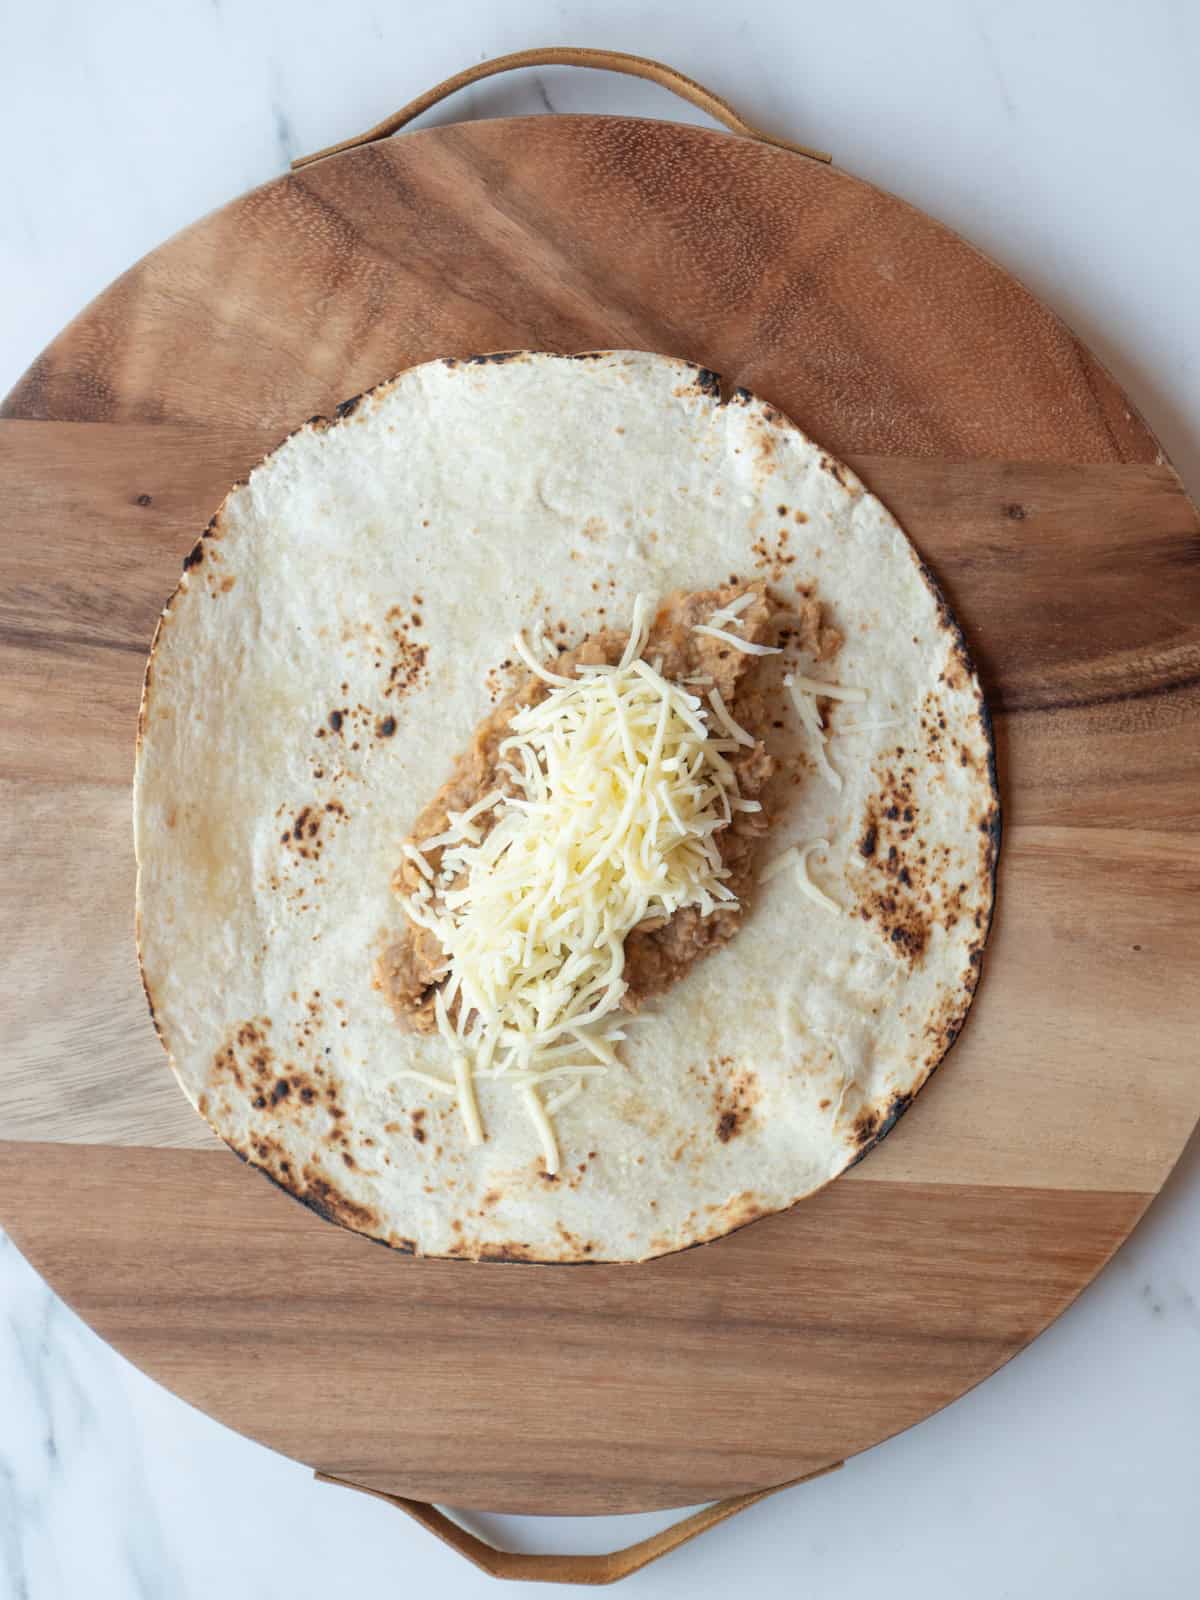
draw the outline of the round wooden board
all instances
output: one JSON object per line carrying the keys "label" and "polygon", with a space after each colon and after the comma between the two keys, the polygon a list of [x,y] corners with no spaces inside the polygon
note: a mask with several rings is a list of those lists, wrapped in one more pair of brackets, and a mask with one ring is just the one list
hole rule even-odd
{"label": "round wooden board", "polygon": [[[897,200],[800,156],[696,128],[620,119],[555,117],[438,128],[333,158],[236,201],[162,247],[121,279],[56,340],[7,400],[0,423],[0,705],[6,829],[4,1008],[9,1042],[0,1074],[0,1218],[35,1264],[100,1333],[148,1373],[230,1425],[330,1473],[391,1491],[493,1510],[618,1511],[692,1502],[793,1478],[865,1448],[942,1406],[1025,1345],[1096,1273],[1160,1186],[1200,1113],[1195,974],[1200,968],[1197,711],[1200,700],[1198,515],[1154,440],[1108,375],[1046,308],[959,238]],[[617,345],[688,356],[765,395],[851,464],[896,512],[946,587],[981,666],[996,721],[1006,831],[996,925],[975,1012],[954,1055],[888,1141],[854,1172],[799,1208],[715,1244],[641,1267],[541,1268],[412,1261],[320,1221],[216,1145],[175,1088],[147,1019],[132,951],[128,785],[144,652],[181,560],[228,485],[297,422],[409,365],[440,354],[527,347],[567,351]]]}

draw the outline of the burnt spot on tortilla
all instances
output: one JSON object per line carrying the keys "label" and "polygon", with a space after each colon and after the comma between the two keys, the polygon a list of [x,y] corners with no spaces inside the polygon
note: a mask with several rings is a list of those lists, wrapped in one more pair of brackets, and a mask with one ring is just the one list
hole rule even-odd
{"label": "burnt spot on tortilla", "polygon": [[499,1263],[516,1263],[536,1261],[538,1257],[532,1248],[526,1243],[514,1241],[494,1244],[486,1243],[481,1246],[478,1256],[479,1261]]}
{"label": "burnt spot on tortilla", "polygon": [[609,352],[601,350],[592,350],[573,353],[568,359],[579,361],[599,360],[604,358]]}
{"label": "burnt spot on tortilla", "polygon": [[[213,1090],[233,1085],[255,1111],[267,1111],[266,1128],[255,1129],[258,1135],[288,1124],[303,1124],[321,1103],[321,1091],[314,1078],[325,1076],[325,1068],[318,1065],[309,1070],[294,1059],[280,1060],[281,1051],[266,1042],[271,1023],[265,1018],[254,1018],[235,1026],[213,1057],[207,1085]],[[335,1128],[346,1114],[338,1102],[338,1088],[331,1082],[325,1090],[326,1110]],[[310,1019],[294,1042],[300,1055],[308,1047],[310,1030],[317,1025]]]}
{"label": "burnt spot on tortilla", "polygon": [[142,983],[143,992],[152,1024],[160,1042],[166,1049],[166,1041],[161,1027],[152,995],[145,973],[141,968],[141,963],[139,959],[139,971]]}
{"label": "burnt spot on tortilla", "polygon": [[960,692],[966,689],[970,679],[971,670],[969,660],[965,657],[965,653],[957,649],[952,649],[946,666],[941,675],[941,680],[952,690]]}
{"label": "burnt spot on tortilla", "polygon": [[854,1164],[885,1138],[911,1104],[914,1097],[914,1092],[895,1093],[885,1106],[866,1106],[858,1113],[851,1131],[851,1136],[858,1148]]}
{"label": "burnt spot on tortilla", "polygon": [[363,391],[338,403],[335,409],[335,418],[339,420],[351,416],[359,406],[365,396]]}
{"label": "burnt spot on tortilla", "polygon": [[304,1189],[293,1191],[302,1202],[327,1220],[334,1221],[349,1229],[378,1234],[382,1225],[376,1211],[344,1194],[318,1166],[314,1157],[302,1170]]}
{"label": "burnt spot on tortilla", "polygon": [[336,733],[341,731],[344,719],[344,712],[340,709],[332,709],[328,716],[328,726]]}
{"label": "burnt spot on tortilla", "polygon": [[377,737],[385,739],[390,738],[395,734],[397,724],[395,717],[390,715],[379,720],[376,725],[376,731]]}
{"label": "burnt spot on tortilla", "polygon": [[[322,835],[322,826],[327,816],[336,821],[346,821],[346,811],[339,801],[322,804],[312,802],[305,804],[290,817],[280,837],[285,852],[294,861],[319,862],[326,842]],[[309,891],[301,884],[293,892],[299,900]],[[273,887],[279,887],[273,880]]]}
{"label": "burnt spot on tortilla", "polygon": [[921,706],[919,717],[922,750],[929,762],[939,766],[945,762],[947,741],[947,720],[933,691],[929,691],[925,696]]}
{"label": "burnt spot on tortilla", "polygon": [[188,554],[184,557],[182,565],[185,572],[201,563],[204,555],[203,538],[197,540]]}
{"label": "burnt spot on tortilla", "polygon": [[466,365],[501,365],[529,353],[524,350],[509,350],[477,354],[466,358]]}
{"label": "burnt spot on tortilla", "polygon": [[736,386],[729,395],[724,403],[729,404],[733,403],[741,405],[751,404],[754,398],[749,389],[743,386]]}
{"label": "burnt spot on tortilla", "polygon": [[934,923],[942,919],[941,895],[933,892],[945,863],[933,858],[920,838],[914,791],[916,768],[899,757],[876,774],[879,787],[866,806],[857,850],[860,866],[852,877],[858,896],[856,912],[865,921],[875,924],[891,950],[915,967],[925,953]]}
{"label": "burnt spot on tortilla", "polygon": [[715,1131],[717,1141],[725,1145],[744,1131],[760,1098],[757,1080],[753,1072],[745,1068],[735,1070],[732,1057],[721,1057],[716,1063],[710,1063],[709,1072],[715,1074],[717,1080],[714,1091]]}
{"label": "burnt spot on tortilla", "polygon": [[773,543],[770,534],[759,534],[750,546],[754,556],[754,566],[761,571],[765,571],[772,580],[778,583],[785,577],[788,568],[795,564],[797,556],[789,547],[791,531],[788,527],[779,527]]}
{"label": "burnt spot on tortilla", "polygon": [[429,651],[427,644],[413,637],[413,630],[423,625],[420,611],[409,612],[399,605],[393,605],[386,614],[391,642],[390,660],[381,653],[378,661],[379,667],[387,669],[383,693],[385,697],[401,698],[410,691],[421,686],[425,682]]}
{"label": "burnt spot on tortilla", "polygon": [[670,1239],[654,1241],[656,1248],[679,1253],[735,1231],[767,1215],[768,1211],[754,1191],[745,1190],[720,1204],[709,1205],[704,1208],[707,1223],[701,1223],[695,1211],[685,1219],[684,1227],[690,1231],[699,1232],[699,1237],[682,1249]]}
{"label": "burnt spot on tortilla", "polygon": [[697,370],[695,382],[701,392],[720,404],[722,396],[722,387],[720,374],[703,366]]}
{"label": "burnt spot on tortilla", "polygon": [[847,488],[847,480],[844,467],[837,459],[823,452],[820,457],[820,462],[822,469],[835,479],[842,486]]}

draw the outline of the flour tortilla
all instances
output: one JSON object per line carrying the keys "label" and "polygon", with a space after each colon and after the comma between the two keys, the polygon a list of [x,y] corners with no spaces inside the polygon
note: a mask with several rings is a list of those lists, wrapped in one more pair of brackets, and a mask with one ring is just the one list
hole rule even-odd
{"label": "flour tortilla", "polygon": [[[798,1201],[844,1171],[889,1129],[958,1035],[976,985],[991,912],[998,817],[988,714],[956,624],[900,526],[856,478],[768,404],[683,361],[629,351],[570,358],[527,352],[419,366],[295,432],[224,500],[162,616],[147,668],[135,778],[139,951],[150,1008],[182,1088],[224,1141],[321,1214],[400,1249],[433,1255],[552,1261],[641,1260],[711,1239]],[[782,598],[810,580],[846,639],[830,675],[870,691],[868,704],[833,707],[830,758],[845,780],[840,794],[810,768],[763,845],[766,860],[792,842],[830,841],[809,863],[814,880],[845,909],[836,917],[801,894],[790,870],[762,885],[738,937],[630,1023],[622,1068],[593,1083],[557,1116],[564,1170],[549,1180],[520,1100],[504,1087],[478,1087],[487,1142],[468,1147],[454,1102],[397,1070],[447,1076],[442,1042],[402,1031],[372,981],[372,961],[401,925],[389,882],[405,833],[504,684],[512,632],[544,620],[571,639],[629,616],[635,596],[711,585],[765,575]],[[791,712],[780,745],[803,749]]]}

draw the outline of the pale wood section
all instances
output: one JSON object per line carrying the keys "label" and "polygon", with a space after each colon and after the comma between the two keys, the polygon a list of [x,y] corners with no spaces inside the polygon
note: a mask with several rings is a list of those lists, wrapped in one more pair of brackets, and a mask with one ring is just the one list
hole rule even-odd
{"label": "pale wood section", "polygon": [[864,1181],[1005,1184],[1067,1188],[1158,1189],[1172,1166],[1200,1104],[1200,1030],[1197,1026],[1196,975],[1200,974],[1200,843],[1193,838],[1115,830],[1019,827],[1009,831],[1002,851],[997,913],[978,995],[961,1039],[896,1131],[850,1175]]}
{"label": "pale wood section", "polygon": [[[964,242],[894,198],[799,157],[698,129],[589,116],[437,128],[321,162],[206,217],[132,269],[58,337],[0,408],[0,808],[4,856],[0,958],[0,1220],[80,1312],[135,1362],[226,1422],[333,1474],[384,1489],[500,1509],[597,1512],[690,1502],[780,1482],[852,1454],[946,1403],[1028,1342],[1087,1282],[1133,1225],[1200,1113],[1196,975],[1200,969],[1200,523],[1174,472],[1114,381],[1044,306]],[[490,1267],[409,1261],[317,1219],[218,1148],[174,1086],[141,997],[134,958],[128,785],[145,650],[181,562],[230,485],[301,421],[425,358],[523,347],[566,351],[633,346],[691,357],[766,396],[852,465],[898,515],[944,586],[980,665],[996,725],[1006,830],[997,921],[975,1010],[955,1051],[879,1151],[819,1196],[724,1241],[634,1269]]]}
{"label": "pale wood section", "polygon": [[119,1145],[139,1144],[197,1149],[222,1147],[182,1096],[151,1025],[138,973],[133,934],[134,865],[130,837],[130,801],[127,787],[0,781],[0,847],[5,861],[3,995],[5,1045],[0,1097],[0,1138]]}
{"label": "pale wood section", "polygon": [[[342,1478],[445,1503],[503,1510],[621,1511],[695,1502],[783,1481],[853,1453],[936,1409],[1016,1352],[1057,1312],[1132,1226],[1147,1196],[945,1186],[836,1184],[805,1205],[712,1245],[638,1267],[523,1268],[409,1260],[322,1222],[234,1161],[202,1155],[0,1144],[0,1192],[22,1195],[14,1235],[88,1321],[151,1375],[222,1421]],[[72,1195],[72,1225],[63,1230],[63,1193]]]}

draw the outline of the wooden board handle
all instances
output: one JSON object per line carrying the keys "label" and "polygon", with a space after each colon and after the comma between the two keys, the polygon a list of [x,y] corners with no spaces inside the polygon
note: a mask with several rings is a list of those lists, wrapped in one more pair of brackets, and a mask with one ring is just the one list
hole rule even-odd
{"label": "wooden board handle", "polygon": [[561,46],[528,49],[481,62],[445,80],[366,132],[312,154],[293,159],[291,166],[294,171],[335,154],[391,136],[429,108],[460,89],[490,76],[520,68],[554,65],[564,65],[612,71],[654,81],[699,108],[733,132],[823,162],[831,162],[831,156],[762,131],[745,121],[725,100],[692,79],[663,63],[636,55],[604,49]]}
{"label": "wooden board handle", "polygon": [[844,1463],[838,1462],[788,1482],[721,1500],[638,1542],[613,1552],[591,1555],[539,1555],[500,1550],[473,1535],[432,1504],[376,1490],[317,1470],[316,1480],[354,1489],[396,1506],[489,1576],[510,1580],[603,1586],[627,1577],[749,1507],[785,1489],[835,1471]]}

